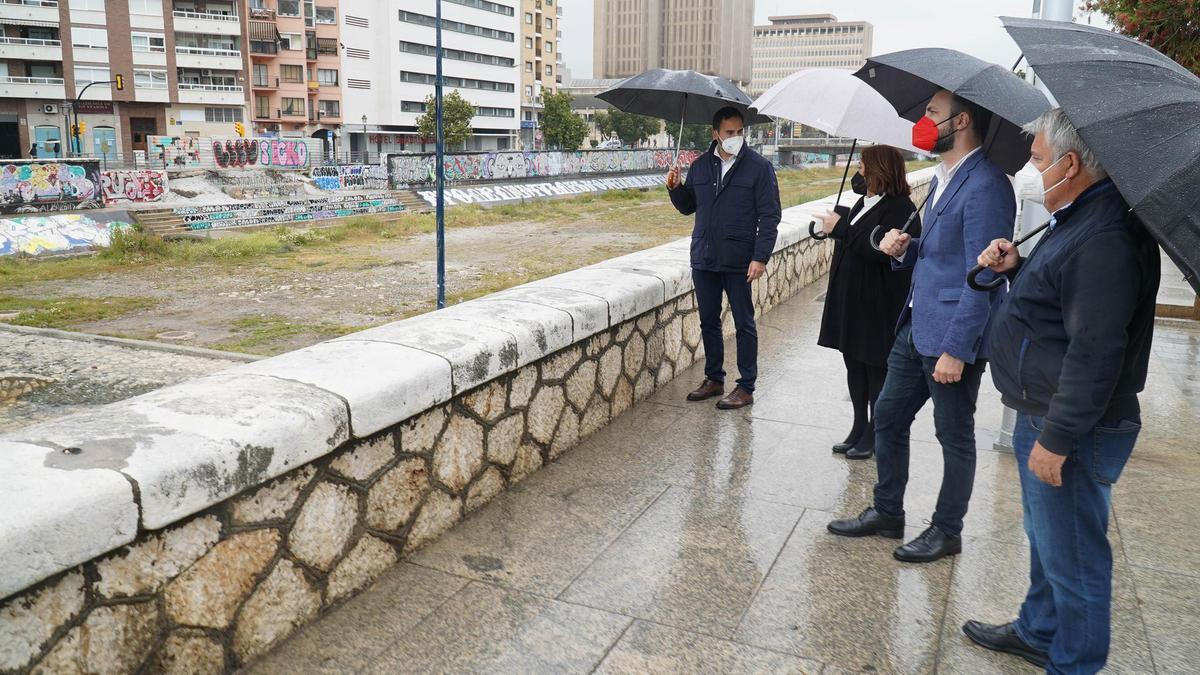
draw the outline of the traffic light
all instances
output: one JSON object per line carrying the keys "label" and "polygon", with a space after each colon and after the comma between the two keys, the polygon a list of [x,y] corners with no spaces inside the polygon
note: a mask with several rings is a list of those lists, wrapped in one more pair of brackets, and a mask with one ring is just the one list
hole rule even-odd
{"label": "traffic light", "polygon": [[245,137],[245,128],[242,122],[235,122],[235,130],[239,137]]}
{"label": "traffic light", "polygon": [[124,81],[123,76],[124,75],[118,74],[115,77],[115,87],[117,91],[123,90],[123,85]]}
{"label": "traffic light", "polygon": [[83,136],[86,132],[87,127],[86,122],[81,121],[77,124],[71,126],[71,136],[78,138]]}

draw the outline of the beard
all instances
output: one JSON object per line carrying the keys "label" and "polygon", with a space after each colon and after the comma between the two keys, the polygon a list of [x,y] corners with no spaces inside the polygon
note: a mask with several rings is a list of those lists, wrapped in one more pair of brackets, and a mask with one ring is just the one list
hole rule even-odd
{"label": "beard", "polygon": [[950,133],[940,136],[934,146],[932,153],[935,154],[943,154],[951,150],[954,144],[954,137],[958,130],[952,130]]}

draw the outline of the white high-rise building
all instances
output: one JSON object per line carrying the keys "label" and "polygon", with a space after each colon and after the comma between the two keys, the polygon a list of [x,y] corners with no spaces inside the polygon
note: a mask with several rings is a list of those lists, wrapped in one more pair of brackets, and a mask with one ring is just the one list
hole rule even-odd
{"label": "white high-rise building", "polygon": [[[341,0],[343,132],[352,152],[369,151],[372,161],[377,153],[433,150],[432,139],[422,139],[416,129],[417,119],[425,108],[426,97],[434,93],[435,72],[435,5],[433,0]],[[522,72],[519,67],[521,34],[519,0],[446,0],[442,3],[444,95],[456,90],[477,108],[472,123],[474,134],[466,143],[466,150],[491,150],[515,148],[520,125]]]}

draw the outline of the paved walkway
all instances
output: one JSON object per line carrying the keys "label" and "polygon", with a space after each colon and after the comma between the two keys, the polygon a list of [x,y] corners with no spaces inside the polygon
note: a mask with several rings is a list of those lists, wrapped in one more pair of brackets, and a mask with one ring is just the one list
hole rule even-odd
{"label": "paved walkway", "polygon": [[[867,505],[875,473],[873,462],[851,463],[829,452],[850,424],[839,354],[814,346],[820,309],[814,288],[771,313],[760,325],[762,371],[758,404],[748,411],[718,414],[709,404],[685,404],[682,395],[702,377],[696,368],[385,575],[374,587],[303,631],[250,669],[257,673],[364,672],[789,672],[1010,673],[1033,672],[1023,661],[973,648],[958,631],[969,617],[999,622],[1011,619],[1023,595],[1028,564],[1014,458],[990,449],[1002,416],[997,394],[986,377],[978,418],[978,470],[963,555],[924,566],[902,565],[891,558],[892,541],[840,539],[825,533],[826,521]],[[1200,328],[1166,322],[1158,327],[1142,440],[1116,491],[1112,536],[1117,564],[1111,673],[1196,672],[1200,658],[1200,459]],[[927,409],[914,428],[914,463],[907,504],[914,536],[932,511],[942,463]]]}

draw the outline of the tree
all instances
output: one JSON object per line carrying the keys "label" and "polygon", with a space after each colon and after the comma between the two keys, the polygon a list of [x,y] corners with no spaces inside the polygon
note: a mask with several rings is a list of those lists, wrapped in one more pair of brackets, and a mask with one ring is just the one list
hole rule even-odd
{"label": "tree", "polygon": [[[468,140],[473,132],[471,122],[476,113],[475,106],[467,100],[456,90],[443,95],[443,130],[445,145],[456,146]],[[425,111],[417,120],[418,133],[425,138],[436,138],[436,128],[435,95],[429,95],[425,101]]]}
{"label": "tree", "polygon": [[607,111],[601,111],[595,114],[596,125],[603,135],[608,135],[614,133],[626,144],[635,145],[658,133],[661,128],[661,120],[649,117],[625,112],[615,109]]}
{"label": "tree", "polygon": [[587,135],[587,125],[583,118],[574,112],[571,107],[572,97],[569,92],[562,91],[555,94],[543,95],[544,107],[541,125],[546,142],[559,149],[572,151],[578,149]]}
{"label": "tree", "polygon": [[1087,0],[1079,7],[1086,12],[1100,11],[1108,17],[1116,30],[1128,36],[1139,39],[1200,76],[1200,3],[1196,0]]}
{"label": "tree", "polygon": [[[682,137],[682,147],[686,149],[693,149],[703,152],[708,148],[712,141],[712,130],[711,125],[705,124],[691,124],[684,126]],[[678,126],[672,130],[672,135],[678,133]]]}

